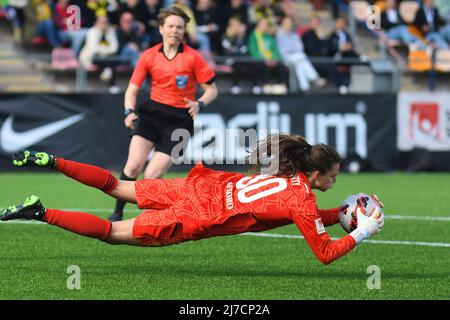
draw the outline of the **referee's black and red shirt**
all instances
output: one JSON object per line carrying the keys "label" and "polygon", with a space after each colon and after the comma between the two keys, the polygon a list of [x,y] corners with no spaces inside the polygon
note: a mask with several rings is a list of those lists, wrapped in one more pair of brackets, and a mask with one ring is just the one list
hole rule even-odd
{"label": "referee's black and red shirt", "polygon": [[185,108],[186,103],[183,99],[195,100],[196,84],[213,83],[216,74],[199,53],[185,44],[180,44],[178,51],[174,58],[170,60],[165,56],[162,42],[144,51],[140,57],[130,80],[130,82],[140,87],[148,74],[151,76],[151,94],[150,99],[163,104],[178,108]]}

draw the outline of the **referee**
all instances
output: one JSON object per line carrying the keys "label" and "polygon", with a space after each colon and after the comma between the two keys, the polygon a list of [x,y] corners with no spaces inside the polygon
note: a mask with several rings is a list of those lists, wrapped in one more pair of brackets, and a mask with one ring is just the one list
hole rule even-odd
{"label": "referee", "polygon": [[[217,88],[215,84],[215,74],[213,70],[204,60],[198,52],[183,43],[186,26],[190,19],[183,10],[173,6],[168,8],[161,9],[158,15],[159,28],[163,41],[142,53],[134,70],[125,94],[124,105],[125,109],[124,120],[125,126],[133,130],[127,161],[119,179],[131,181],[135,180],[143,170],[150,151],[154,148],[154,152],[144,172],[144,179],[160,178],[168,171],[172,164],[171,152],[173,147],[180,142],[170,140],[172,132],[177,129],[184,129],[192,135],[193,131],[193,118],[207,105],[217,97]],[[151,78],[151,95],[149,100],[137,107],[136,103],[139,90],[148,74]],[[113,214],[109,217],[109,221],[121,221],[123,215],[124,201],[117,200]],[[197,82],[205,92],[199,99],[195,100],[196,86]]]}

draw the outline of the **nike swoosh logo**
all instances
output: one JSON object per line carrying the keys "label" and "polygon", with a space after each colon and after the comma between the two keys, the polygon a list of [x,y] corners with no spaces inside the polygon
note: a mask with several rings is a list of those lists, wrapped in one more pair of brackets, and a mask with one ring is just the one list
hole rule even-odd
{"label": "nike swoosh logo", "polygon": [[14,116],[10,115],[4,122],[0,131],[0,147],[6,152],[12,153],[36,144],[41,141],[84,119],[84,114],[79,114],[46,125],[22,132],[14,132],[13,126]]}

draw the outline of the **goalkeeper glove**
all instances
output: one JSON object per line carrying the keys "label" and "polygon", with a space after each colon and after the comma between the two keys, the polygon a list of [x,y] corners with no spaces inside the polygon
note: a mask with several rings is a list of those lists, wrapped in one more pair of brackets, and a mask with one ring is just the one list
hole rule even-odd
{"label": "goalkeeper glove", "polygon": [[379,233],[384,224],[384,215],[381,209],[375,207],[372,212],[369,216],[364,215],[360,208],[357,208],[357,228],[352,232],[350,234],[355,240],[357,244],[370,237],[375,234]]}
{"label": "goalkeeper glove", "polygon": [[372,193],[371,198],[381,207],[379,208],[384,208],[384,204],[380,201],[377,195],[373,194]]}

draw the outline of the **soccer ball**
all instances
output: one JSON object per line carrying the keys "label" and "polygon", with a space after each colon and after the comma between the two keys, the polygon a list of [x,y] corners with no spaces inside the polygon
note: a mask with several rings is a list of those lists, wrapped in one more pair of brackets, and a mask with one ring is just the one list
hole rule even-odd
{"label": "soccer ball", "polygon": [[382,209],[383,207],[382,203],[378,199],[376,195],[369,196],[369,195],[363,193],[359,193],[348,197],[341,203],[341,208],[347,206],[346,208],[340,210],[338,215],[340,224],[347,233],[351,232],[357,228],[357,213],[356,211],[358,207],[364,210],[360,210],[366,215],[370,215],[375,208]]}

